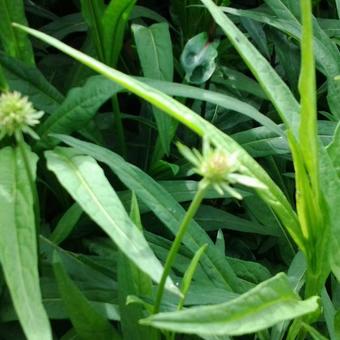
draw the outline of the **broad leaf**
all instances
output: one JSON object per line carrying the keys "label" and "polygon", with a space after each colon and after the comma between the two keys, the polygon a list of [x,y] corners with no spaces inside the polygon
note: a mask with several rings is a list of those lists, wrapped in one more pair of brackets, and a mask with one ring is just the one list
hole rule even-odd
{"label": "broad leaf", "polygon": [[305,301],[301,301],[297,294],[293,291],[285,274],[281,273],[274,277],[260,284],[248,292],[229,302],[222,304],[203,307],[197,307],[178,312],[157,314],[141,321],[143,324],[167,330],[192,334],[219,335],[231,335],[236,336],[256,332],[270,327],[281,321],[293,319],[306,314],[316,311],[319,307],[317,297],[313,297]]}
{"label": "broad leaf", "polygon": [[56,145],[56,140],[49,137],[49,134],[54,133],[66,133],[70,134],[75,131],[78,131],[86,125],[95,115],[100,106],[120,90],[120,87],[114,84],[110,81],[100,76],[92,76],[83,87],[77,88],[73,88],[68,95],[65,100],[53,114],[39,127],[38,132],[40,139],[38,143],[38,147],[50,147]]}
{"label": "broad leaf", "polygon": [[185,71],[186,75],[186,80],[190,83],[197,84],[201,84],[205,82],[210,79],[216,68],[216,63],[215,61],[218,55],[217,49],[219,44],[219,41],[210,42],[207,33],[203,32],[190,39],[185,46],[183,51],[181,55],[181,64]]}
{"label": "broad leaf", "polygon": [[[19,148],[6,147],[0,150],[0,244],[0,260],[10,295],[24,332],[29,340],[53,339],[47,316],[42,304],[42,299],[40,291],[38,267],[37,241],[33,204],[33,195],[31,190],[29,177],[25,167],[25,162]],[[37,157],[26,148],[31,173],[35,179]]]}

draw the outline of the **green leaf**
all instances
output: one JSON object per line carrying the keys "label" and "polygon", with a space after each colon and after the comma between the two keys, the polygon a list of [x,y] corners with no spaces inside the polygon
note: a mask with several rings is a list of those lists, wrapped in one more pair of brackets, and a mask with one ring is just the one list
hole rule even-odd
{"label": "green leaf", "polygon": [[[121,321],[121,325],[125,339],[148,340],[157,339],[157,335],[156,330],[139,325],[138,321],[144,316],[144,311],[141,305],[137,304],[127,304],[127,298],[131,295],[147,297],[152,295],[152,281],[142,272],[121,252],[118,256],[118,293]],[[133,193],[130,216],[133,222],[142,230],[142,227],[139,213],[138,202],[136,197]]]}
{"label": "green leaf", "polygon": [[[320,169],[321,189],[324,195],[327,205],[325,208],[329,215],[330,233],[331,235],[327,244],[327,239],[325,240],[326,244],[325,245],[328,249],[329,252],[331,269],[340,283],[340,224],[339,226],[340,214],[339,204],[340,200],[340,179],[338,176],[335,168],[330,157],[325,149],[321,147],[320,150]],[[337,152],[339,153],[339,148]]]}
{"label": "green leaf", "polygon": [[335,316],[334,321],[335,329],[336,337],[339,338],[340,336],[340,312],[338,311]]}
{"label": "green leaf", "polygon": [[[62,148],[58,148],[54,151],[48,151],[45,153],[47,160],[47,165],[50,170],[54,172],[60,182],[74,199],[82,208],[111,238],[125,255],[141,270],[149,275],[154,281],[159,282],[162,272],[162,267],[145,240],[144,236],[132,222],[126,212],[117,195],[110,185],[103,172],[93,158],[84,156],[75,155],[71,150]],[[168,280],[167,285],[167,289],[177,292],[177,287]]]}
{"label": "green leaf", "polygon": [[302,231],[306,239],[306,246],[305,253],[308,265],[307,268],[306,287],[305,294],[307,297],[315,294],[320,294],[321,290],[330,271],[328,258],[329,248],[328,244],[330,228],[327,213],[327,205],[324,204],[324,198],[320,189],[319,162],[319,141],[317,135],[317,110],[316,77],[313,44],[313,30],[312,3],[309,1],[301,1],[302,23],[301,56],[301,70],[299,88],[301,100],[301,117],[299,133],[299,145],[291,143],[292,153],[294,162],[297,194],[296,197],[296,205]]}
{"label": "green leaf", "polygon": [[219,44],[219,41],[210,42],[207,33],[203,32],[195,36],[188,41],[185,46],[181,55],[181,63],[185,71],[186,75],[186,79],[189,83],[198,84],[202,84],[210,79],[216,68],[216,63],[215,61],[218,55],[217,49]]}
{"label": "green leaf", "polygon": [[211,206],[206,205],[202,205],[199,210],[197,214],[195,219],[203,226],[205,230],[210,231],[220,229],[234,230],[239,232],[248,233],[252,233],[262,235],[280,236],[283,234],[278,227],[272,224],[261,224],[253,220],[249,220],[244,218],[239,217],[227,212],[222,209],[218,209]]}
{"label": "green leaf", "polygon": [[2,40],[2,45],[6,53],[10,56],[15,57],[19,59],[28,64],[34,64],[34,57],[32,47],[29,39],[25,33],[21,32],[17,32],[12,26],[12,22],[17,22],[27,26],[27,21],[25,16],[23,0],[0,0],[0,40]]}
{"label": "green leaf", "polygon": [[46,25],[41,28],[42,31],[59,39],[63,39],[67,36],[72,33],[81,32],[87,31],[87,26],[82,17],[80,13],[70,14],[56,19],[50,23]]}
{"label": "green leaf", "polygon": [[[132,29],[136,43],[137,50],[144,76],[148,78],[172,82],[174,70],[173,61],[172,44],[168,24],[164,23],[159,23],[149,27],[145,27],[140,25],[133,25]],[[162,147],[165,153],[168,154],[170,150],[170,145],[176,129],[177,122],[157,108],[153,108],[153,113],[157,123],[159,136]]]}
{"label": "green leaf", "polygon": [[135,39],[137,50],[143,73],[145,77],[157,80],[162,80],[171,82],[173,80],[174,68],[172,45],[169,29],[169,25],[165,23],[157,23],[159,24],[154,24],[148,27],[136,24],[132,25],[132,30]]}
{"label": "green leaf", "polygon": [[333,165],[337,173],[339,178],[340,178],[340,159],[339,155],[340,145],[340,123],[338,123],[332,142],[327,148],[328,153],[333,163]]}
{"label": "green leaf", "polygon": [[111,0],[104,13],[103,17],[101,18],[102,28],[102,41],[105,60],[109,65],[115,67],[117,64],[120,53],[123,45],[123,41],[125,33],[125,29],[132,10],[137,0],[122,0],[118,1],[114,0]]}
{"label": "green leaf", "polygon": [[248,292],[229,302],[223,304],[204,307],[195,307],[187,310],[171,313],[160,313],[143,320],[141,324],[150,325],[157,328],[179,332],[193,334],[218,335],[232,335],[236,336],[256,332],[270,327],[281,321],[293,319],[298,317],[316,311],[319,307],[318,302],[318,297],[313,297],[305,301],[301,301],[297,295],[291,288],[288,279],[285,274],[281,273],[274,277],[260,284]]}
{"label": "green leaf", "polygon": [[[339,52],[336,44],[329,39],[326,33],[321,29],[316,20],[314,20],[314,52],[318,69],[328,77],[328,101],[331,108],[332,112],[336,117],[340,117],[339,101],[340,85],[334,79],[340,72],[340,63]],[[302,30],[299,22],[286,6],[284,3],[279,0],[267,0],[265,1],[275,14],[267,13],[269,12],[240,10],[232,8],[223,8],[224,11],[234,15],[246,16],[254,20],[267,24],[287,33],[289,35],[300,41],[302,36]],[[296,8],[300,8],[298,4]]]}
{"label": "green leaf", "polygon": [[84,340],[91,340],[95,338],[99,340],[108,340],[106,339],[119,340],[121,338],[111,325],[109,321],[94,310],[90,303],[75,284],[69,277],[64,269],[60,258],[57,252],[54,252],[53,267],[57,282],[59,291],[63,301],[64,306],[75,329],[80,338]]}
{"label": "green leaf", "polygon": [[40,137],[38,144],[39,147],[50,147],[56,145],[57,141],[49,137],[49,134],[54,133],[65,133],[70,134],[75,131],[78,131],[86,125],[95,115],[100,106],[120,90],[120,86],[112,84],[112,82],[100,76],[94,76],[90,78],[82,88],[73,88],[68,95],[64,102],[60,106],[57,111],[50,116],[38,129],[38,133]]}
{"label": "green leaf", "polygon": [[101,19],[104,14],[105,6],[103,0],[81,0],[81,8],[82,14],[85,20],[89,27],[90,31],[90,35],[93,42],[96,50],[97,56],[101,61],[104,61],[104,56],[103,33],[103,29]]}
{"label": "green leaf", "polygon": [[74,203],[65,213],[59,221],[52,233],[50,237],[50,240],[57,245],[63,242],[69,235],[73,230],[80,218],[83,213],[83,211],[80,206],[76,203]]}
{"label": "green leaf", "polygon": [[57,110],[64,99],[63,95],[54,87],[49,83],[43,75],[35,66],[27,65],[19,60],[8,56],[0,52],[0,63],[3,68],[10,87],[12,90],[16,90],[29,97],[36,109],[42,110],[48,113],[52,113]]}
{"label": "green leaf", "polygon": [[184,305],[185,300],[188,293],[195,273],[199,264],[199,262],[204,253],[207,248],[208,244],[204,245],[198,249],[190,263],[183,277],[181,288],[182,296],[178,305],[178,310],[182,309]]}
{"label": "green leaf", "polygon": [[262,125],[266,127],[266,128],[282,138],[286,138],[282,129],[269,118],[260,112],[253,106],[243,101],[227,95],[220,93],[174,82],[159,81],[145,78],[140,78],[140,80],[149,85],[162,91],[170,96],[189,98],[206,101],[206,102],[211,103],[232,111],[238,112],[252,119]]}
{"label": "green leaf", "polygon": [[[0,259],[6,282],[8,286],[12,301],[23,329],[28,339],[31,340],[52,339],[51,331],[47,316],[42,304],[39,281],[36,233],[33,204],[33,196],[30,185],[30,181],[24,164],[24,160],[21,153],[18,148],[7,147],[0,150],[0,244]],[[29,165],[32,173],[35,179],[37,156],[27,148],[26,152],[28,156]]]}
{"label": "green leaf", "polygon": [[320,333],[313,327],[308,324],[304,323],[302,323],[302,327],[308,332],[313,340],[326,340],[329,338],[327,338]]}
{"label": "green leaf", "polygon": [[214,4],[212,0],[200,0],[207,8],[212,15],[216,22],[222,29],[241,56],[256,78],[262,87],[267,96],[271,101],[278,112],[287,129],[291,129],[296,137],[297,137],[299,122],[299,113],[300,109],[298,103],[287,86],[271,66],[269,62],[263,57],[249,41],[246,37],[222,11],[219,7]]}

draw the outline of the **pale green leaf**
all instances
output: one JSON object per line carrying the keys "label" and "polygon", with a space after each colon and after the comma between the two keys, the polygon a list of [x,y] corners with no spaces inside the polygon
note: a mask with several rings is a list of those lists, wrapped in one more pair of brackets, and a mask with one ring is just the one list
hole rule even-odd
{"label": "pale green leaf", "polygon": [[[120,249],[131,261],[137,265],[139,269],[148,274],[154,281],[159,282],[163,269],[161,265],[151,250],[141,232],[132,222],[126,212],[117,195],[106,178],[103,171],[98,165],[93,158],[89,157],[75,155],[68,149],[58,148],[54,151],[46,151],[46,155],[48,168],[55,173],[60,182],[74,199],[91,218],[107,233]],[[168,279],[167,288],[177,292],[177,288]]]}
{"label": "pale green leaf", "polygon": [[[4,274],[15,309],[23,329],[28,339],[31,340],[52,339],[52,335],[47,316],[42,304],[42,299],[40,289],[38,267],[37,241],[33,204],[33,196],[28,175],[24,164],[24,160],[18,148],[7,147],[0,150],[0,244],[0,260]],[[37,157],[27,147],[26,152],[27,152],[30,169],[35,179]]]}
{"label": "pale green leaf", "polygon": [[170,313],[160,313],[143,320],[143,324],[167,330],[192,334],[219,335],[232,335],[236,336],[256,332],[270,327],[281,321],[293,319],[306,314],[316,311],[319,307],[317,297],[313,297],[305,301],[301,301],[297,294],[293,291],[285,274],[281,273],[274,277],[260,284],[246,293],[231,301],[223,304],[203,307],[196,307],[182,311]]}

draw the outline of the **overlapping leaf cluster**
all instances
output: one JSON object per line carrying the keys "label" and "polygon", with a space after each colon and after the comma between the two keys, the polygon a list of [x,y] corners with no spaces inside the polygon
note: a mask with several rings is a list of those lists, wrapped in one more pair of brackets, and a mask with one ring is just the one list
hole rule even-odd
{"label": "overlapping leaf cluster", "polygon": [[340,51],[340,4],[338,0],[317,1],[266,0],[262,1],[172,0],[163,2],[126,0],[76,0],[62,6],[56,1],[0,0],[0,86],[1,98],[26,96],[30,112],[38,112],[42,123],[31,131],[35,139],[24,135],[20,126],[0,140],[0,338],[9,339],[192,339],[230,339],[251,334],[260,339],[338,339],[340,335],[339,313],[340,271],[340,148]]}

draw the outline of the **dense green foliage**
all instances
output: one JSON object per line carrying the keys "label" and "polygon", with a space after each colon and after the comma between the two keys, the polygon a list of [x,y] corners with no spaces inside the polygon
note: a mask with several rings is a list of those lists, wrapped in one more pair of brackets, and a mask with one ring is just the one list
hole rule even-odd
{"label": "dense green foliage", "polygon": [[51,339],[119,339],[160,340],[191,339],[228,340],[233,338],[270,340],[291,339],[340,339],[340,46],[340,0],[167,0],[75,0],[67,2],[52,0],[0,0],[0,339],[46,340]]}

